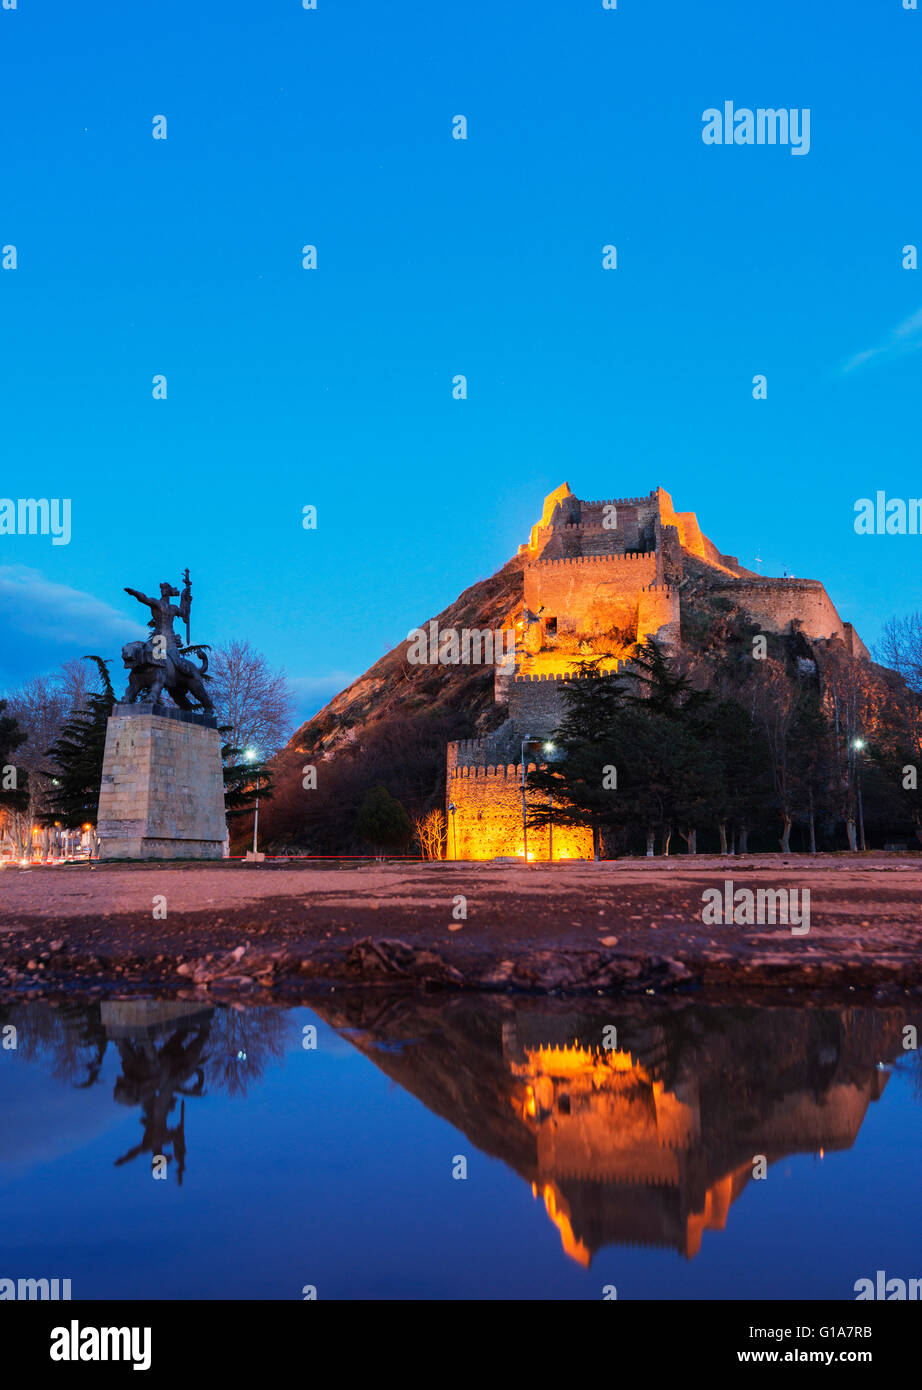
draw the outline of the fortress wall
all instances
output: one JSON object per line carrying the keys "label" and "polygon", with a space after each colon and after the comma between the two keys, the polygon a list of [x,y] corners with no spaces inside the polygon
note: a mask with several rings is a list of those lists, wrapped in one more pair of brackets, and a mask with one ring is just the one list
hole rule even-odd
{"label": "fortress wall", "polygon": [[677,528],[673,526],[661,526],[658,539],[661,557],[661,570],[658,574],[658,582],[664,582],[668,584],[679,584],[684,577],[684,556]]}
{"label": "fortress wall", "polygon": [[560,724],[565,708],[560,680],[533,680],[516,677],[509,686],[509,717],[524,734],[542,735],[551,733]]}
{"label": "fortress wall", "polygon": [[[708,559],[706,539],[700,529],[695,512],[675,513],[671,496],[661,487],[657,492],[659,507],[659,516],[663,526],[676,526],[683,547],[702,559]],[[711,545],[711,550],[717,555],[716,549]]]}
{"label": "fortress wall", "polygon": [[[673,528],[681,546],[702,560],[732,570],[739,569],[737,558],[720,552],[702,532],[695,512],[676,512],[670,494],[660,487],[647,496],[582,501],[569,492],[566,484],[546,498],[541,520],[532,528],[529,544],[519,547],[520,553],[543,558],[559,558],[608,553],[614,545],[620,551],[640,551],[650,541],[651,527]],[[603,527],[606,507],[616,509],[616,528]]]}
{"label": "fortress wall", "polygon": [[[639,550],[648,542],[654,522],[659,518],[661,506],[659,491],[655,491],[644,497],[629,497],[584,501],[577,498],[569,491],[568,485],[564,484],[545,498],[541,519],[532,527],[528,543],[519,546],[519,553],[533,557],[557,557],[582,553],[608,553],[614,544],[620,551]],[[616,508],[616,528],[603,527],[607,508]],[[575,526],[593,532],[601,530],[602,536],[581,534],[574,531]]]}
{"label": "fortress wall", "polygon": [[[594,533],[598,532],[607,544],[608,551],[615,548],[621,551],[635,551],[640,549],[642,544],[641,535],[644,524],[639,515],[640,509],[636,504],[613,503],[581,504],[581,520],[584,528]],[[616,509],[616,527],[603,527],[605,505],[613,505]],[[602,553],[593,549],[585,553]],[[594,545],[594,534],[588,543]]]}
{"label": "fortress wall", "polygon": [[[447,852],[448,858],[482,860],[497,857],[523,855],[521,764],[449,769],[446,792]],[[554,858],[592,858],[591,831],[579,828],[555,827],[553,833]],[[549,838],[547,829],[528,828],[529,859],[548,860]],[[453,815],[447,808],[452,803],[456,808]],[[529,806],[536,798],[529,797]]]}
{"label": "fortress wall", "polygon": [[638,641],[643,641],[646,637],[659,635],[660,639],[666,642],[678,642],[680,638],[680,597],[677,589],[666,585],[651,585],[641,590],[638,599]]}
{"label": "fortress wall", "polygon": [[[558,727],[565,712],[564,690],[568,681],[585,677],[567,674],[529,675],[517,675],[509,686],[508,716],[515,726],[524,734],[541,736],[549,734]],[[624,663],[618,662],[609,667],[612,671],[621,669]]]}
{"label": "fortress wall", "polygon": [[847,648],[851,655],[864,658],[868,661],[872,660],[871,654],[859,636],[850,622],[843,621],[844,639]]}
{"label": "fortress wall", "polygon": [[855,655],[868,656],[868,652],[850,624],[843,622],[820,581],[806,579],[766,579],[746,580],[719,588],[770,631],[787,632],[792,621],[799,620],[806,635],[813,638],[840,637]]}
{"label": "fortress wall", "polygon": [[616,527],[610,530],[622,550],[640,549],[660,513],[658,493],[654,492],[646,497],[614,499],[596,502],[585,502],[581,504],[581,520],[586,523],[601,525],[605,516],[605,507],[615,507]]}
{"label": "fortress wall", "polygon": [[555,560],[525,566],[525,604],[535,613],[543,604],[546,616],[557,616],[560,622],[566,619],[579,630],[601,630],[612,621],[623,621],[626,608],[635,617],[638,591],[656,580],[656,555],[652,552]]}
{"label": "fortress wall", "polygon": [[487,740],[481,738],[461,740],[449,742],[447,746],[447,772],[449,779],[456,768],[473,766],[486,763],[488,754]]}
{"label": "fortress wall", "polygon": [[601,521],[571,523],[553,528],[541,552],[540,558],[542,563],[555,559],[618,554],[641,551],[646,549],[640,527],[634,522],[624,520],[623,514],[620,510],[617,515],[617,527],[604,526]]}

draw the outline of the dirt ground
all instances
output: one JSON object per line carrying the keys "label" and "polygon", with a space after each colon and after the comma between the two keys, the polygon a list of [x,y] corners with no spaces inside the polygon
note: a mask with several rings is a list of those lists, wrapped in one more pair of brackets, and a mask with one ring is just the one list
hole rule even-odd
{"label": "dirt ground", "polygon": [[[922,990],[922,855],[704,857],[561,864],[391,863],[339,866],[306,861],[75,865],[4,869],[0,875],[0,997],[64,991],[123,993],[142,989],[243,997],[290,997],[312,987],[371,983],[534,991],[671,990],[716,984],[889,993]],[[703,892],[732,887],[810,890],[809,931],[794,933],[790,924],[706,925],[702,920]]]}

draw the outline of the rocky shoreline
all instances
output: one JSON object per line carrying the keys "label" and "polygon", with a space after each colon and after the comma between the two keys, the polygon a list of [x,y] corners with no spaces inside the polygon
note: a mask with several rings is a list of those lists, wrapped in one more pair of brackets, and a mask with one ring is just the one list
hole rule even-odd
{"label": "rocky shoreline", "polygon": [[[600,865],[378,864],[353,868],[283,864],[89,865],[6,870],[0,878],[0,998],[151,993],[222,999],[294,1000],[318,990],[362,986],[533,993],[671,993],[696,989],[854,992],[877,998],[922,992],[922,869],[914,856],[849,859],[835,855],[806,860],[762,856],[736,860],[617,861]],[[702,922],[702,894],[727,884],[811,889],[810,931],[796,935],[784,924],[712,926]]]}

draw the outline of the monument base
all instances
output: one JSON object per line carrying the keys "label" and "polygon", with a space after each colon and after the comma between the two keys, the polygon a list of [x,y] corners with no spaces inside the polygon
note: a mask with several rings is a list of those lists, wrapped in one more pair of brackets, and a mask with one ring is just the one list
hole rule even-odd
{"label": "monument base", "polygon": [[108,720],[97,828],[100,860],[133,859],[222,859],[226,829],[220,737],[215,716],[148,704],[116,704]]}

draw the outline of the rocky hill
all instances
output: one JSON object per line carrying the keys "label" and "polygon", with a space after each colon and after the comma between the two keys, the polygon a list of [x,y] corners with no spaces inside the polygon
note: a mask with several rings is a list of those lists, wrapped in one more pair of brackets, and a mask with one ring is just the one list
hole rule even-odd
{"label": "rocky hill", "polygon": [[[634,642],[655,634],[658,621],[675,659],[696,685],[719,689],[723,674],[751,661],[753,635],[763,630],[771,635],[772,657],[793,675],[822,681],[825,670],[841,660],[862,665],[869,704],[879,711],[891,696],[892,673],[873,667],[859,638],[837,612],[819,581],[756,576],[722,553],[702,534],[693,513],[675,513],[669,495],[658,489],[645,498],[620,499],[617,503],[580,503],[565,484],[545,500],[544,511],[527,544],[493,575],[472,585],[434,618],[439,630],[517,630],[519,669],[561,672],[594,655],[629,658]],[[413,664],[407,640],[398,644],[298,730],[275,764],[276,795],[260,815],[269,848],[308,848],[320,854],[360,849],[354,831],[358,809],[367,790],[380,782],[414,817],[445,804],[445,745],[451,740],[481,738],[504,725],[510,711],[495,699],[494,666],[482,664]],[[316,767],[317,788],[303,788],[304,766]],[[599,623],[598,612],[613,612],[618,604],[618,624]],[[606,513],[614,507],[619,531],[606,530]],[[541,616],[545,597],[554,617]],[[635,621],[623,621],[634,605]]]}

